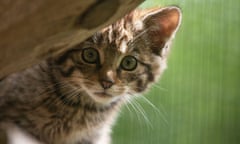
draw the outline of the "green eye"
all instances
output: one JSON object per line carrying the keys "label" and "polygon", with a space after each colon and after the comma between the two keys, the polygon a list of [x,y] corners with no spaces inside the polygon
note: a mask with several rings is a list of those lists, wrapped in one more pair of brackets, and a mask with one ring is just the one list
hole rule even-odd
{"label": "green eye", "polygon": [[120,66],[121,66],[122,69],[129,71],[134,71],[132,70],[136,69],[137,65],[137,59],[135,57],[131,56],[128,56],[124,57],[122,61]]}
{"label": "green eye", "polygon": [[90,63],[96,63],[99,59],[99,55],[97,50],[93,48],[87,48],[83,50],[82,54],[82,58],[85,62]]}

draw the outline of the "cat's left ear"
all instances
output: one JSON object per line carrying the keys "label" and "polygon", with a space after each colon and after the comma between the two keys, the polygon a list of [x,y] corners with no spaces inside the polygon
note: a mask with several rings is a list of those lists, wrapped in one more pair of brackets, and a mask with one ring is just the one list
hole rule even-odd
{"label": "cat's left ear", "polygon": [[156,10],[155,10],[146,15],[145,16],[143,19],[144,29],[145,29],[151,44],[151,48],[155,54],[161,55],[161,52],[164,47],[168,47],[167,45],[169,41],[173,38],[180,25],[181,21],[181,12],[180,8],[173,6],[169,7],[163,8]]}

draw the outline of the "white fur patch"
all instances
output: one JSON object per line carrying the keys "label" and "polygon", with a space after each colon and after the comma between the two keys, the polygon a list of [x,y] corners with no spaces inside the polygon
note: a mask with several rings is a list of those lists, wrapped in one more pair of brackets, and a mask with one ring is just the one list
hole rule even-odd
{"label": "white fur patch", "polygon": [[135,29],[138,30],[142,30],[143,28],[143,22],[140,20],[136,20],[134,23]]}
{"label": "white fur patch", "polygon": [[29,135],[25,133],[25,132],[18,128],[14,127],[13,127],[9,129],[8,129],[7,133],[8,133],[9,144],[44,144],[39,142]]}
{"label": "white fur patch", "polygon": [[127,49],[127,45],[126,41],[122,41],[120,46],[120,50],[122,53],[126,53]]}
{"label": "white fur patch", "polygon": [[113,72],[114,71],[110,70],[108,71],[107,72],[107,76],[111,78],[113,77]]}

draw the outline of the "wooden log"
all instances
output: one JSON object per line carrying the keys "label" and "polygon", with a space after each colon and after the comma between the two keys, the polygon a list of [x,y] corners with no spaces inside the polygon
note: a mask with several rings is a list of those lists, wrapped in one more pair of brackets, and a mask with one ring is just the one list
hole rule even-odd
{"label": "wooden log", "polygon": [[110,24],[129,12],[142,2],[144,0],[33,0],[0,0],[0,74],[0,78],[4,77],[11,73],[21,70],[39,62],[50,55],[54,55],[67,49],[79,43],[100,29]]}

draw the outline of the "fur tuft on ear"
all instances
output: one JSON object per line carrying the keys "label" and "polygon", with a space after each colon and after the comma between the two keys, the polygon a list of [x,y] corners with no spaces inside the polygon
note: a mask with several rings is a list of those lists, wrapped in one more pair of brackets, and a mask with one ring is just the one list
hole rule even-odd
{"label": "fur tuft on ear", "polygon": [[143,21],[144,29],[148,31],[147,32],[148,38],[151,43],[152,46],[151,47],[154,53],[160,55],[161,53],[162,48],[164,48],[169,41],[173,38],[180,25],[181,21],[181,12],[180,8],[173,6],[168,7],[159,9],[156,9],[150,12],[143,17]]}

